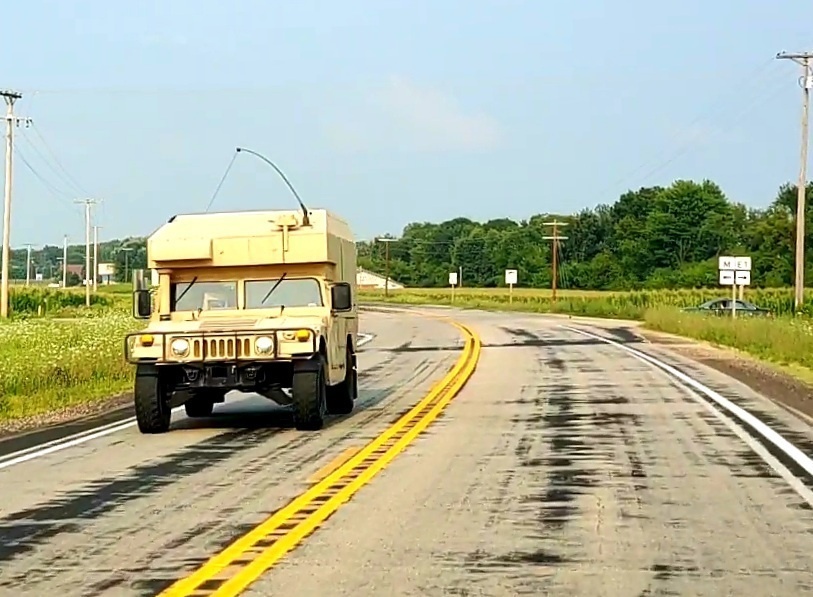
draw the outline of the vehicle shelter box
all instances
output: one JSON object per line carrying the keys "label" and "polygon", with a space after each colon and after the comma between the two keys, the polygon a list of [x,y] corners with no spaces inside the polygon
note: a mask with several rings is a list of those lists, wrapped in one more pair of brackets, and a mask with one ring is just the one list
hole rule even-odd
{"label": "vehicle shelter box", "polygon": [[300,210],[277,210],[188,214],[174,216],[151,235],[147,242],[148,268],[159,269],[193,267],[227,267],[260,266],[274,264],[304,264],[323,263],[337,265],[341,270],[346,261],[355,263],[355,245],[349,224],[325,209],[308,210],[309,225],[303,225],[304,213]]}

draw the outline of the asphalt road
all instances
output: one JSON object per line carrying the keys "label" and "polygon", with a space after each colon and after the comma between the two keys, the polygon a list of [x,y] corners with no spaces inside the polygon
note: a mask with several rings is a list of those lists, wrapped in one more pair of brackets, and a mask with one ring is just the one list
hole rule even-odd
{"label": "asphalt road", "polygon": [[[807,424],[714,370],[684,360],[608,324],[578,324],[560,319],[469,311],[453,313],[481,336],[482,351],[476,373],[435,423],[321,527],[249,588],[246,595],[344,596],[373,595],[613,595],[798,595],[813,593],[813,494],[804,472],[780,455],[775,457],[719,414],[721,409],[663,371],[618,347],[560,326],[575,326],[658,357],[757,415],[808,454],[813,453],[813,434]],[[132,427],[0,470],[0,595],[154,595],[194,569],[306,489],[316,473],[347,450],[361,447],[419,401],[460,356],[461,332],[446,323],[416,315],[364,313],[363,329],[376,335],[360,352],[361,398],[357,411],[316,434],[292,431],[287,412],[256,396],[218,406],[213,418],[193,421],[176,414],[173,433],[143,437]],[[785,465],[801,479],[789,478]]]}

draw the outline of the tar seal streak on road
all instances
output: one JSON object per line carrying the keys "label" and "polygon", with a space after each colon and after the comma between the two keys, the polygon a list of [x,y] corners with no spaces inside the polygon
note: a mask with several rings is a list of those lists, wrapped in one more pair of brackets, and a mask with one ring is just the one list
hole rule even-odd
{"label": "tar seal streak on road", "polygon": [[813,479],[813,460],[769,425],[754,415],[680,370],[646,353],[631,348],[614,341],[581,329],[562,326],[563,328],[619,348],[631,354],[636,358],[661,370],[678,381],[699,400],[706,404],[715,412],[734,422],[735,426],[757,440],[774,463],[765,454],[761,456],[777,475],[783,477],[807,504],[809,509],[813,509],[813,491],[804,483]]}
{"label": "tar seal streak on road", "polygon": [[480,339],[467,327],[452,321],[462,331],[465,338],[462,355],[450,372],[410,411],[341,466],[297,498],[211,559],[189,576],[175,583],[162,592],[159,597],[168,597],[213,595],[221,597],[238,595],[315,530],[388,464],[424,431],[463,387],[476,369],[481,347]]}

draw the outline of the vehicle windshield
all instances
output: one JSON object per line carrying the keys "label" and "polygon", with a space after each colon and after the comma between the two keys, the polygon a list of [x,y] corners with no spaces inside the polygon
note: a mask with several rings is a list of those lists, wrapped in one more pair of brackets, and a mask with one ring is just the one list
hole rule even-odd
{"label": "vehicle windshield", "polygon": [[[245,282],[245,309],[255,309],[279,307],[318,307],[323,306],[320,286],[317,280],[310,278],[299,279],[291,278],[283,279],[253,280]],[[279,282],[277,288],[268,296],[269,291]]]}
{"label": "vehicle windshield", "polygon": [[170,302],[172,311],[195,311],[199,309],[204,311],[230,309],[237,309],[237,283],[233,281],[197,281],[193,282],[180,282],[172,284]]}
{"label": "vehicle windshield", "polygon": [[758,308],[754,304],[746,301],[742,301],[738,300],[736,303],[736,307],[739,309],[755,310]]}

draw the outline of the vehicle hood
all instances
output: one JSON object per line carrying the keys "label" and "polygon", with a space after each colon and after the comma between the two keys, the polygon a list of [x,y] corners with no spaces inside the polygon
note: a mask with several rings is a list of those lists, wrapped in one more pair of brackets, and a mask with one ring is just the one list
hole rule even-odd
{"label": "vehicle hood", "polygon": [[243,331],[308,328],[318,330],[323,329],[327,323],[326,318],[318,315],[284,315],[277,317],[242,318],[227,317],[219,318],[208,318],[196,320],[168,322],[157,322],[149,326],[145,332],[181,333],[210,332],[227,332],[233,330]]}

